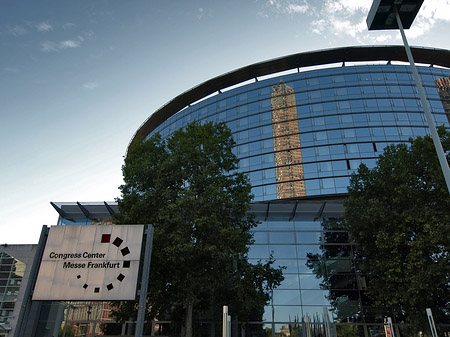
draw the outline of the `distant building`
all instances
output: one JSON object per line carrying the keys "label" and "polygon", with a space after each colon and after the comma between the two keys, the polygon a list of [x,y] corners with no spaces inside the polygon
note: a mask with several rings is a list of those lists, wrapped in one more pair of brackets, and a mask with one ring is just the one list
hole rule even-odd
{"label": "distant building", "polygon": [[13,245],[4,244],[0,246],[0,337],[9,337],[13,336],[22,303],[26,285],[28,281],[30,270],[35,254],[37,245],[28,244],[20,245],[15,244]]}
{"label": "distant building", "polygon": [[436,85],[446,114],[449,121],[450,123],[450,77],[446,77],[442,78],[439,78],[435,80]]}
{"label": "distant building", "polygon": [[271,102],[274,148],[275,164],[275,173],[277,184],[277,199],[283,199],[306,195],[302,161],[302,157],[299,126],[295,94],[293,89],[281,81],[272,87]]}

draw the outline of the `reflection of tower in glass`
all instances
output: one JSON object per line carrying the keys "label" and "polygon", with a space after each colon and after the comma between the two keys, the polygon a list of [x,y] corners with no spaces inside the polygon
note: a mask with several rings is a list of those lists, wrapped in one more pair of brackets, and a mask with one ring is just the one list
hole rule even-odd
{"label": "reflection of tower in glass", "polygon": [[441,100],[447,117],[450,124],[450,78],[448,77],[443,77],[445,78],[440,78],[436,80],[435,81]]}
{"label": "reflection of tower in glass", "polygon": [[302,161],[302,156],[300,140],[298,119],[295,94],[293,89],[281,81],[272,87],[271,101],[274,145],[277,188],[277,199],[289,198],[306,195],[304,176]]}

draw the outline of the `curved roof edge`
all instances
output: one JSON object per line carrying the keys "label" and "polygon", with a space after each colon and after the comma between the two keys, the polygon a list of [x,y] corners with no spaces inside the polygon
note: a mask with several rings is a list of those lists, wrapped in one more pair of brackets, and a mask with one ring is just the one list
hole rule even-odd
{"label": "curved roof edge", "polygon": [[[179,95],[153,113],[139,128],[130,142],[129,147],[138,139],[144,138],[159,125],[167,119],[189,105],[222,89],[262,76],[298,68],[343,62],[374,61],[401,61],[408,62],[404,46],[354,46],[299,53],[286,56],[249,65],[206,81]],[[436,65],[450,68],[450,50],[421,47],[411,47],[412,52],[415,62]]]}

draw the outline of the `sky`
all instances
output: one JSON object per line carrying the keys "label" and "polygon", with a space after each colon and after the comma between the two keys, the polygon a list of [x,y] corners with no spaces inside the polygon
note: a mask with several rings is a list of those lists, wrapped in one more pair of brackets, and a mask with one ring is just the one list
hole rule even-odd
{"label": "sky", "polygon": [[[22,244],[37,243],[43,225],[56,226],[58,215],[49,202],[73,202],[112,201],[121,195],[118,188],[122,183],[121,168],[128,144],[139,126],[155,111],[176,96],[209,79],[250,64],[296,53],[344,46],[402,44],[398,31],[368,32],[365,20],[373,0],[84,0],[0,0],[0,244]],[[407,35],[410,45],[450,49],[450,0],[426,0]]]}

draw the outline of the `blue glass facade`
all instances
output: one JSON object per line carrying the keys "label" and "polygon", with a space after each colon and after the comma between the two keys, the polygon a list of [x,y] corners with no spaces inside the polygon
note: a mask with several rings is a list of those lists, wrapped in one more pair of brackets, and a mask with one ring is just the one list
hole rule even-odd
{"label": "blue glass facade", "polygon": [[[306,196],[315,196],[346,193],[350,175],[363,162],[370,166],[374,165],[377,157],[388,144],[404,142],[410,138],[427,134],[427,126],[415,85],[409,67],[401,65],[365,65],[333,68],[300,72],[253,83],[225,92],[204,100],[179,112],[154,129],[166,138],[175,130],[195,120],[200,121],[226,122],[233,132],[237,145],[234,151],[240,159],[240,170],[249,174],[256,201],[269,201],[277,198],[271,95],[274,86],[281,81],[295,90],[297,120],[301,145]],[[450,70],[441,68],[419,67],[425,90],[437,125],[450,126],[434,80],[450,76]]]}
{"label": "blue glass facade", "polygon": [[[363,163],[372,168],[387,145],[406,142],[412,137],[423,136],[429,133],[418,94],[409,66],[386,63],[330,67],[305,71],[297,69],[288,74],[246,82],[230,91],[221,91],[183,109],[171,112],[165,119],[154,124],[147,137],[157,132],[164,138],[193,121],[225,122],[231,129],[236,143],[234,150],[240,161],[239,170],[248,174],[253,188],[255,212],[261,223],[254,231],[255,244],[250,248],[249,259],[255,261],[268,258],[271,252],[276,259],[276,265],[285,266],[285,281],[274,291],[272,303],[266,307],[264,316],[263,328],[272,329],[279,335],[292,335],[297,322],[304,322],[306,316],[314,322],[323,322],[325,307],[338,334],[345,333],[352,336],[368,336],[383,332],[383,317],[395,315],[392,308],[374,307],[365,296],[365,278],[359,271],[354,252],[355,248],[345,231],[334,226],[331,220],[343,211],[342,201],[346,194],[351,174]],[[418,68],[436,124],[449,128],[450,115],[445,110],[436,84],[437,80],[450,77],[449,68],[421,66]],[[283,186],[295,191],[289,194]]]}

